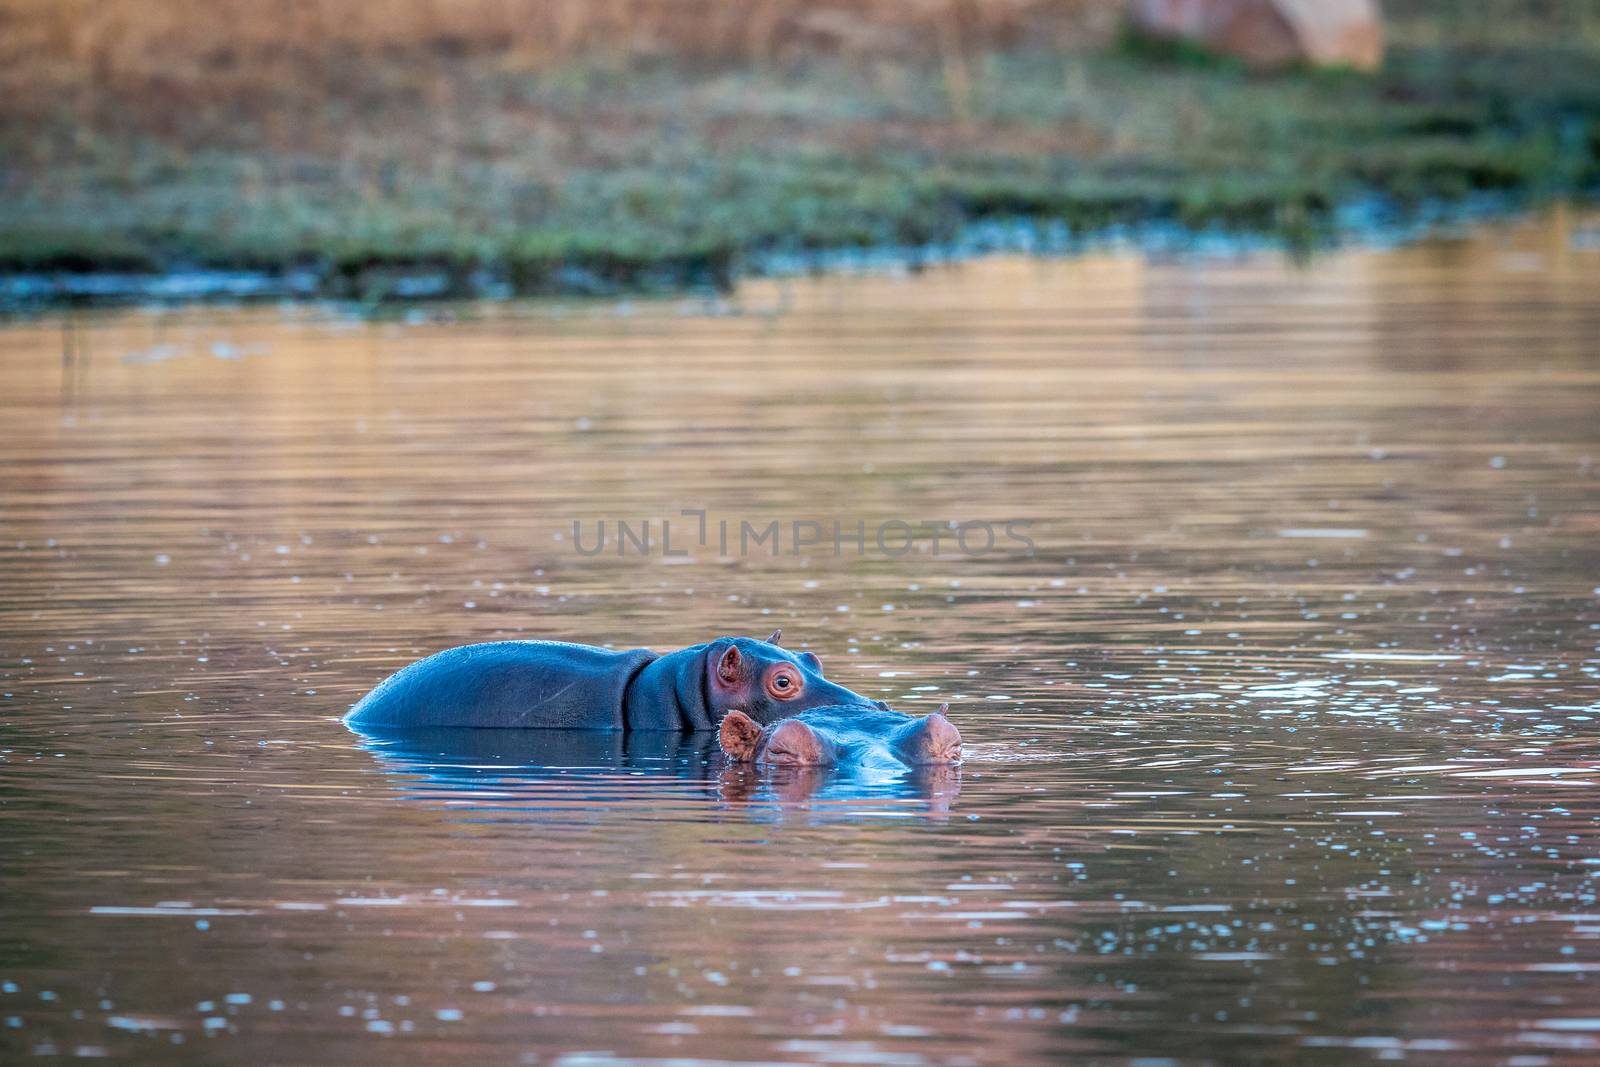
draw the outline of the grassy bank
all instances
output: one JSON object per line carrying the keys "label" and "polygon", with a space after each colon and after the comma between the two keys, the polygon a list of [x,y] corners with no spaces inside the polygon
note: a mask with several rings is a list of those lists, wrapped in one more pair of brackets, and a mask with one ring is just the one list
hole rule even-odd
{"label": "grassy bank", "polygon": [[583,6],[508,0],[386,6],[378,21],[334,0],[271,5],[0,0],[0,272],[163,271],[199,267],[301,272],[319,292],[379,296],[399,272],[433,270],[456,292],[490,279],[519,292],[724,282],[766,252],[947,240],[976,219],[1021,217],[1081,231],[1160,221],[1313,240],[1334,228],[1337,206],[1374,193],[1399,206],[1493,191],[1535,201],[1600,185],[1600,4],[1503,3],[1496,21],[1475,4],[1390,3],[1390,59],[1376,76],[1306,71],[1261,77],[1203,57],[1158,56],[1119,41],[1106,6],[972,0],[965,4],[765,4],[766,22],[712,19],[709,0]]}

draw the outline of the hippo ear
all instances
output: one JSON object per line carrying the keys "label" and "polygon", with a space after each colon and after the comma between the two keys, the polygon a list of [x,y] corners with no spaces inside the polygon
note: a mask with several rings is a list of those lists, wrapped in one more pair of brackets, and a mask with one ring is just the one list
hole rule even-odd
{"label": "hippo ear", "polygon": [[775,645],[779,643],[782,633],[781,627],[780,629],[774,631],[771,636],[767,639],[767,643]]}
{"label": "hippo ear", "polygon": [[734,687],[740,685],[745,679],[745,670],[742,657],[736,645],[730,644],[723,652],[719,658],[716,666],[716,676],[719,682],[728,687]]}
{"label": "hippo ear", "polygon": [[737,762],[749,762],[753,761],[762,730],[758,724],[741,710],[733,709],[724,717],[719,729],[719,745],[728,758]]}

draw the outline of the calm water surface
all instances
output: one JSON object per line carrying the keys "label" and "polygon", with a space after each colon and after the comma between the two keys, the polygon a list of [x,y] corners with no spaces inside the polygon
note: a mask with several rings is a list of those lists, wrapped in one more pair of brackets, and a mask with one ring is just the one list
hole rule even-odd
{"label": "calm water surface", "polygon": [[[1339,252],[1298,270],[1273,257],[1158,263],[1110,254],[1063,262],[991,259],[924,275],[749,283],[727,300],[439,308],[374,323],[318,306],[123,311],[0,325],[0,1060],[97,1055],[170,1063],[1021,1063],[1574,1064],[1600,1061],[1600,656],[1600,245],[1592,221],[1554,219],[1396,250]],[[367,687],[414,657],[453,643],[517,636],[671,648],[723,632],[763,634],[779,625],[843,683],[916,712],[947,700],[969,744],[960,772],[884,779],[729,769],[703,738],[492,737],[383,743],[352,736],[337,718]],[[978,556],[874,530],[892,522],[1027,522],[1033,556],[1004,540]],[[580,555],[571,538],[617,521],[673,520],[674,553]],[[721,522],[781,523],[782,555],[715,544]],[[707,509],[709,545],[693,544],[682,509]],[[791,551],[799,522],[822,523],[824,544]],[[832,522],[869,540],[831,545]]]}

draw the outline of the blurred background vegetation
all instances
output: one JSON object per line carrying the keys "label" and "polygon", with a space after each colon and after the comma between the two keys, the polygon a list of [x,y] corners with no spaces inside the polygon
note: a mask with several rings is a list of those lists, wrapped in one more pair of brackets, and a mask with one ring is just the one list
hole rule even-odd
{"label": "blurred background vegetation", "polygon": [[392,268],[440,269],[464,292],[486,271],[517,290],[725,282],[762,252],[947,241],[981,218],[1027,219],[1090,234],[1121,223],[1162,223],[1264,233],[1309,243],[1337,229],[1345,205],[1376,201],[1397,209],[1491,194],[1519,204],[1600,186],[1600,0],[1389,0],[1383,5],[1388,56],[1378,73],[1296,70],[1263,75],[1215,57],[1140,47],[1126,37],[1120,4],[1085,0],[116,0],[0,0],[0,270],[166,270],[205,267],[311,271],[326,292],[362,291]]}

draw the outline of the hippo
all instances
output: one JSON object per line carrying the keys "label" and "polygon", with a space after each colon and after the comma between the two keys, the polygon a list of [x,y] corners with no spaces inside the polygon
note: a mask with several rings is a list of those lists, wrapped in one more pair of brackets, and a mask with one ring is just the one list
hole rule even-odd
{"label": "hippo", "polygon": [[863,710],[858,706],[818,707],[765,725],[735,709],[726,713],[719,730],[720,748],[734,762],[786,767],[861,766],[878,768],[948,766],[961,762],[961,734],[945,715],[949,705],[941,705],[940,710],[921,718],[890,710],[885,705]]}
{"label": "hippo", "polygon": [[793,653],[779,647],[780,630],[766,640],[727,636],[660,656],[647,649],[615,651],[579,644],[548,641],[503,641],[455,647],[422,659],[391,675],[355,704],[345,718],[346,725],[368,732],[448,727],[682,731],[715,730],[733,708],[751,721],[765,725],[816,707],[878,711],[888,707],[825,679],[819,659],[812,652]]}

